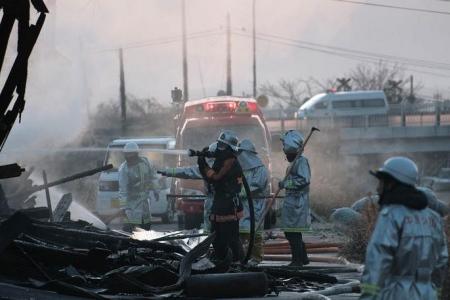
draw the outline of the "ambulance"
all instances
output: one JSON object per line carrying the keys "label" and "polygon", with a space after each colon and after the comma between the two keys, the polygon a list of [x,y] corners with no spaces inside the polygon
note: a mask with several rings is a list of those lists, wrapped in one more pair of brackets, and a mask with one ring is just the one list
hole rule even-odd
{"label": "ambulance", "polygon": [[[253,142],[260,157],[270,172],[271,168],[270,155],[271,136],[262,112],[255,99],[231,96],[218,96],[184,102],[183,108],[177,117],[176,144],[176,149],[191,149],[200,150],[215,142],[221,131],[226,129],[234,131],[240,140],[249,139]],[[173,183],[172,193],[177,196],[175,201],[177,209],[179,226],[185,229],[200,228],[203,221],[204,183],[200,180],[175,179]],[[179,156],[178,167],[197,165],[196,158]]]}

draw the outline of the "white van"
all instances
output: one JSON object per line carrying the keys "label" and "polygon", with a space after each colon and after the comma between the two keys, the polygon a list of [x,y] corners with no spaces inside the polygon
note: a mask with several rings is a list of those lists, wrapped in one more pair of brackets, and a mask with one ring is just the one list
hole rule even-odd
{"label": "white van", "polygon": [[[120,208],[119,196],[118,169],[124,160],[124,158],[122,150],[126,143],[131,142],[137,143],[140,148],[139,155],[147,158],[154,168],[162,168],[168,166],[173,166],[176,162],[176,156],[172,155],[166,155],[162,153],[146,150],[149,149],[175,149],[175,137],[152,137],[154,138],[117,139],[111,142],[108,146],[103,165],[109,164],[113,164],[113,168],[101,173],[99,180],[96,204],[96,214],[101,217],[107,217],[116,214]],[[174,218],[174,206],[169,203],[166,196],[170,192],[171,178],[161,177],[160,180],[161,189],[157,191],[150,191],[149,197],[152,216],[161,217],[164,224],[172,222]]]}
{"label": "white van", "polygon": [[297,113],[297,118],[303,119],[334,117],[346,117],[372,115],[386,115],[389,108],[386,97],[383,91],[349,91],[347,92],[334,92],[317,94],[303,104],[299,109]]}

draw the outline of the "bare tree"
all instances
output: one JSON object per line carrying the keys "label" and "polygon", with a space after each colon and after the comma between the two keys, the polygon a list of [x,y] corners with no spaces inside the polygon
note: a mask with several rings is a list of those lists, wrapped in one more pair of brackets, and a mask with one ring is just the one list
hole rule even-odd
{"label": "bare tree", "polygon": [[[171,108],[162,106],[155,98],[150,98],[140,99],[128,94],[127,99],[127,122],[131,124],[138,124],[145,123],[148,128],[154,125],[156,129],[160,124],[163,121],[167,122],[166,116],[171,113]],[[121,123],[120,109],[120,105],[118,101],[111,100],[110,102],[98,104],[96,115],[92,120],[92,124],[89,125],[93,128],[114,127]]]}
{"label": "bare tree", "polygon": [[[404,68],[397,64],[392,66],[382,61],[375,64],[360,64],[354,69],[350,71],[347,75],[351,80],[352,90],[384,90],[388,99],[392,103],[398,103],[405,100],[411,102],[415,101],[415,96],[405,89],[412,83],[410,77],[405,76],[405,72]],[[420,83],[416,83],[414,87],[414,93],[421,89],[424,86]]]}
{"label": "bare tree", "polygon": [[[398,103],[403,100],[414,101],[415,97],[405,90],[410,83],[410,77],[405,76],[404,68],[399,65],[390,65],[385,62],[381,61],[374,64],[360,64],[340,78],[329,79],[322,81],[313,78],[292,80],[282,79],[276,84],[270,83],[263,84],[259,89],[260,93],[264,94],[289,107],[298,107],[315,94],[340,88],[343,90],[353,89],[351,90],[384,90],[388,99],[392,103]],[[420,83],[415,83],[414,90],[415,93],[424,86]],[[352,79],[349,81],[345,80],[346,86],[342,87],[343,79]]]}
{"label": "bare tree", "polygon": [[302,104],[308,99],[315,94],[317,89],[316,86],[317,84],[312,79],[306,80],[302,79],[292,80],[281,79],[277,84],[268,83],[268,82],[260,86],[259,90],[260,94],[264,94],[290,107],[298,107]]}
{"label": "bare tree", "polygon": [[387,85],[389,81],[402,80],[401,86],[399,87],[404,87],[408,82],[404,75],[404,69],[398,65],[395,65],[391,67],[381,60],[379,63],[373,65],[367,64],[360,64],[354,69],[349,72],[347,76],[352,79],[351,83],[353,90],[380,90],[384,89]]}

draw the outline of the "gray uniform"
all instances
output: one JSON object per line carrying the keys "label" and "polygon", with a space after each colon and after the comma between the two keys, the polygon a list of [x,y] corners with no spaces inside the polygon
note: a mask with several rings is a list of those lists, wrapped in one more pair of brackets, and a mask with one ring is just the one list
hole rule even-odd
{"label": "gray uniform", "polygon": [[[193,179],[195,180],[204,179],[200,172],[198,165],[193,166],[172,168],[165,169],[166,176],[184,179]],[[204,230],[210,231],[211,225],[209,219],[209,215],[211,214],[211,210],[214,196],[213,190],[213,186],[206,183],[205,180],[205,187],[206,195],[204,203]],[[211,163],[212,161],[208,162]]]}
{"label": "gray uniform", "polygon": [[[266,196],[268,193],[268,173],[267,169],[261,161],[256,155],[257,154],[247,151],[243,151],[238,157],[239,162],[244,172],[244,174],[252,194],[255,216],[255,225],[259,222],[265,207],[265,199],[257,199],[255,198]],[[250,215],[248,202],[244,188],[242,188],[241,197],[244,210],[244,216],[240,219],[239,228],[241,233],[250,233]]]}
{"label": "gray uniform", "polygon": [[448,260],[447,243],[440,216],[430,209],[416,210],[408,208],[402,205],[388,205],[382,208],[366,252],[366,267],[362,279],[363,294],[360,299],[406,299],[410,300],[421,299],[437,299],[437,291],[444,276]]}
{"label": "gray uniform", "polygon": [[282,184],[286,191],[286,195],[284,201],[282,209],[282,222],[283,226],[282,230],[286,232],[299,232],[308,231],[311,223],[309,201],[309,187],[311,175],[309,163],[307,159],[302,154],[295,162],[290,172]]}
{"label": "gray uniform", "polygon": [[146,158],[140,156],[138,163],[129,166],[127,162],[123,162],[119,168],[119,193],[121,208],[125,210],[127,217],[126,223],[137,225],[146,224],[150,223],[151,217],[149,199],[149,191],[158,187],[155,170]]}

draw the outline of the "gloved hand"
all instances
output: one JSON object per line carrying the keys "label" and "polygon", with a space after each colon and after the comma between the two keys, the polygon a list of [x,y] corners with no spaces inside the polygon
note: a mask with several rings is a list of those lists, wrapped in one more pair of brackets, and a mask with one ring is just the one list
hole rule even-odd
{"label": "gloved hand", "polygon": [[210,152],[209,151],[209,147],[204,147],[201,152],[204,153]]}
{"label": "gloved hand", "polygon": [[206,162],[206,160],[204,156],[198,156],[197,162],[200,170],[202,171],[206,169],[208,166]]}
{"label": "gloved hand", "polygon": [[167,176],[167,171],[165,170],[157,170],[157,173],[162,175],[163,176]]}
{"label": "gloved hand", "polygon": [[281,181],[279,181],[278,184],[278,188],[281,190],[285,188],[285,181],[283,180]]}

